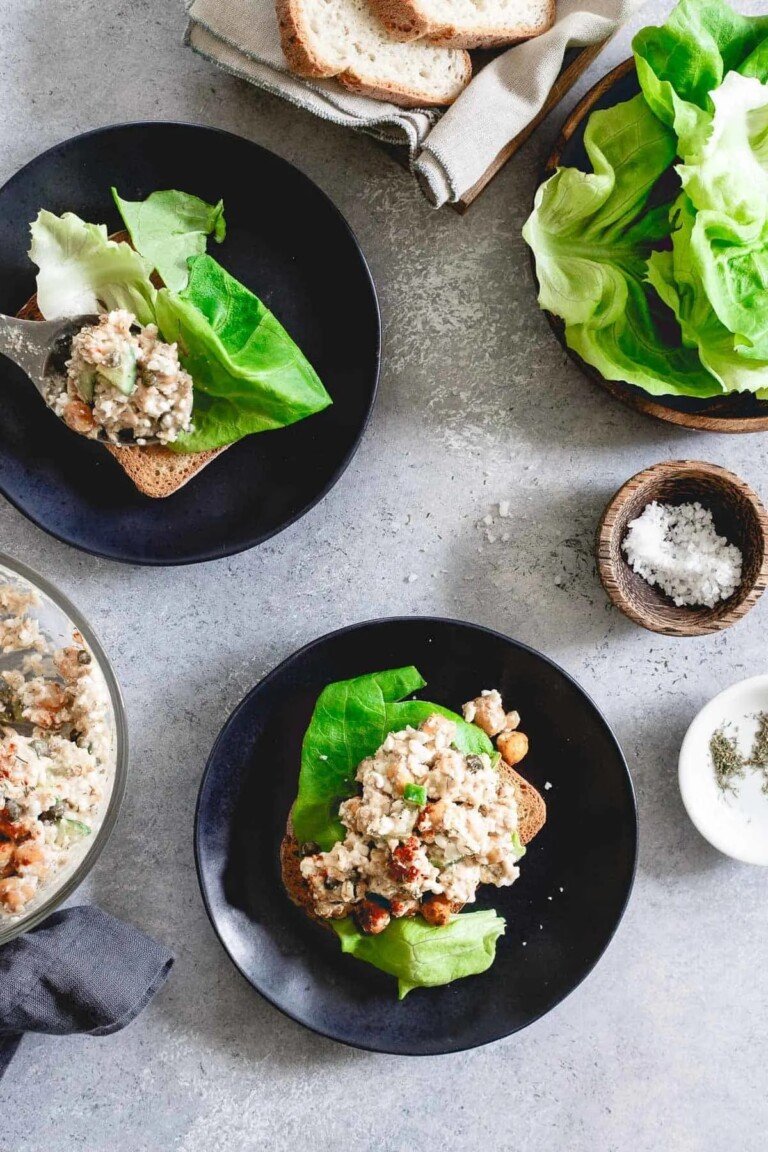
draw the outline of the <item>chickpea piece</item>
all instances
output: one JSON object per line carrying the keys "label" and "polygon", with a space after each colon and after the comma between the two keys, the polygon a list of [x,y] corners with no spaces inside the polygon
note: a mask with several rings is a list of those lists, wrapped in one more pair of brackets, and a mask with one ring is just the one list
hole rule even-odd
{"label": "chickpea piece", "polygon": [[480,696],[464,705],[464,717],[467,721],[475,724],[491,737],[495,736],[504,729],[506,717],[503,706],[501,696],[497,690],[493,690],[484,695]]}
{"label": "chickpea piece", "polygon": [[375,935],[380,933],[386,928],[390,921],[390,913],[379,904],[366,898],[355,908],[355,918],[362,932],[366,934]]}
{"label": "chickpea piece", "polygon": [[497,747],[504,760],[509,766],[513,766],[522,761],[527,754],[529,746],[528,738],[524,733],[517,731],[506,731],[497,738]]}
{"label": "chickpea piece", "polygon": [[432,926],[442,926],[448,923],[452,916],[452,902],[443,894],[429,894],[424,897],[420,908],[421,916]]}

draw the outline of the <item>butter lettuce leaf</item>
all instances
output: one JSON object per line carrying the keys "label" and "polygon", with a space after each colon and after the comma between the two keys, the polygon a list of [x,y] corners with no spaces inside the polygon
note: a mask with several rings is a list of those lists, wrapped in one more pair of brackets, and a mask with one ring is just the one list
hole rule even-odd
{"label": "butter lettuce leaf", "polygon": [[681,0],[663,26],[643,28],[633,39],[633,48],[640,84],[648,106],[662,122],[671,128],[677,118],[690,116],[692,108],[707,110],[709,94],[721,84],[727,72],[741,68],[751,75],[757,75],[767,62],[768,16],[747,17],[736,12],[723,0]]}
{"label": "butter lettuce leaf", "polygon": [[688,197],[683,192],[674,208],[672,218],[676,225],[671,251],[653,252],[648,263],[648,279],[660,297],[673,311],[680,325],[684,344],[697,350],[702,363],[719,382],[724,392],[760,391],[768,386],[768,360],[753,360],[742,356],[733,333],[721,322],[706,293],[694,254],[692,238],[697,225],[697,217]]}
{"label": "butter lettuce leaf", "polygon": [[675,134],[656,118],[641,95],[611,109],[592,113],[585,132],[584,146],[593,171],[585,173],[573,168],[560,168],[537,192],[533,212],[522,233],[533,251],[540,288],[539,304],[564,321],[567,345],[609,380],[628,382],[656,395],[678,394],[702,397],[717,395],[722,387],[703,366],[696,352],[681,341],[672,316],[646,282],[647,261],[653,251],[668,244],[672,228],[668,204],[651,204],[659,180],[673,163],[677,148]]}
{"label": "butter lettuce leaf", "polygon": [[712,112],[702,113],[694,130],[680,135],[678,150],[684,162],[676,168],[690,202],[697,211],[721,214],[737,225],[754,226],[756,232],[762,231],[768,220],[768,86],[757,79],[730,72],[719,88],[711,93]]}
{"label": "butter lettuce leaf", "polygon": [[425,682],[415,666],[365,675],[329,685],[320,694],[303,741],[298,793],[291,815],[294,832],[299,842],[315,841],[326,852],[345,834],[338,817],[339,804],[356,791],[355,773],[361,761],[375,752],[390,732],[417,726],[436,712],[454,721],[457,727],[454,745],[465,753],[493,753],[492,743],[483,731],[446,708],[421,700],[404,699],[425,687]]}
{"label": "butter lettuce leaf", "polygon": [[[346,833],[338,818],[339,803],[356,792],[355,772],[360,762],[375,752],[390,732],[419,724],[436,712],[456,722],[454,746],[467,753],[493,755],[493,744],[484,732],[448,709],[422,700],[405,699],[427,685],[416,667],[408,666],[366,675],[328,685],[319,696],[303,742],[298,794],[291,813],[294,834],[300,842],[314,841],[326,852]],[[485,971],[493,963],[497,938],[505,931],[505,921],[492,911],[457,915],[444,926],[429,925],[421,917],[393,919],[380,935],[363,935],[351,918],[330,923],[340,939],[342,950],[398,978],[400,1000],[415,987],[433,987]]]}
{"label": "butter lettuce leaf", "polygon": [[193,432],[181,436],[170,448],[180,453],[195,452],[226,446],[249,434],[284,427],[324,409],[332,402],[312,365],[271,311],[253,294],[208,255],[190,259],[188,285],[181,294],[162,289],[157,293],[156,308],[158,325],[165,340],[178,343],[180,360],[194,380]]}
{"label": "butter lettuce leaf", "polygon": [[59,216],[42,209],[31,226],[30,258],[38,266],[37,283],[38,306],[46,319],[96,314],[104,310],[125,309],[135,314],[141,325],[155,321],[156,291],[150,280],[151,266],[128,244],[109,240],[106,226],[87,223],[70,211]]}
{"label": "butter lettuce leaf", "polygon": [[342,951],[356,957],[397,978],[399,999],[403,999],[415,987],[434,987],[486,971],[495,960],[496,942],[505,930],[505,922],[493,910],[459,914],[446,925],[439,927],[430,926],[420,918],[393,920],[379,936],[367,936],[360,932],[350,918],[332,924],[340,940]]}
{"label": "butter lettuce leaf", "polygon": [[189,279],[188,260],[205,253],[208,235],[220,242],[225,238],[226,230],[223,200],[212,206],[194,195],[174,190],[152,192],[144,201],[124,201],[113,186],[112,196],[129,233],[134,247],[160,276],[168,289],[178,293],[186,287]]}

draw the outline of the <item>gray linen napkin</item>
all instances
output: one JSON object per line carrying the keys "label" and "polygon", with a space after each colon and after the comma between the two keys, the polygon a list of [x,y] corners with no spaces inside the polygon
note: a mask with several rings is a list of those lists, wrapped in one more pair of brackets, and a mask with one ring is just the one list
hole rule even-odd
{"label": "gray linen napkin", "polygon": [[148,1003],[168,977],[175,958],[166,948],[133,926],[118,920],[95,906],[81,906],[58,911],[45,920],[42,925],[0,948],[0,1079],[6,1069],[25,1031],[56,1035],[77,1033],[105,1036],[126,1026]]}
{"label": "gray linen napkin", "polygon": [[428,199],[436,206],[459,200],[480,179],[505,145],[525,128],[541,108],[561,68],[567,48],[597,43],[610,37],[645,0],[557,0],[557,22],[545,35],[504,51],[480,70],[453,106],[445,112],[401,109],[391,104],[348,92],[334,81],[303,80],[289,72],[281,50],[273,0],[194,0],[190,8],[186,42],[193,50],[233,74],[333,122],[362,130],[380,139],[406,146],[413,172]]}

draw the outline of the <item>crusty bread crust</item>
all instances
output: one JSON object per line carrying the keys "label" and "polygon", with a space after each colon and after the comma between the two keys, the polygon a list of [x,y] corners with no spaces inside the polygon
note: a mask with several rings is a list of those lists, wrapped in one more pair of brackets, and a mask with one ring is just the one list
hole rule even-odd
{"label": "crusty bread crust", "polygon": [[[280,847],[280,860],[283,883],[292,902],[302,909],[314,922],[330,930],[329,921],[316,915],[308,885],[300,870],[302,856],[299,844],[294,834],[289,813],[285,834]],[[502,761],[498,769],[514,787],[518,810],[518,826],[521,843],[528,845],[541,830],[546,822],[546,805],[544,799],[534,786],[527,781],[509,765]],[[454,904],[454,911],[459,912],[462,906]]]}
{"label": "crusty bread crust", "polygon": [[385,85],[376,85],[351,69],[336,73],[313,51],[311,38],[307,34],[302,17],[301,6],[293,0],[276,0],[276,11],[282,49],[290,69],[298,75],[308,78],[335,78],[342,86],[355,93],[391,103],[406,108],[444,106],[454,101],[472,78],[472,63],[468,53],[462,54],[463,76],[452,99],[435,100],[407,86],[395,88]]}
{"label": "crusty bread crust", "polygon": [[122,447],[105,443],[105,448],[116,460],[141,493],[154,499],[165,498],[178,491],[226,449],[222,448],[193,453],[176,453],[164,445],[148,445],[144,447]]}
{"label": "crusty bread crust", "polygon": [[[163,445],[131,446],[122,447],[104,443],[105,448],[115,459],[142,494],[152,498],[166,498],[178,491],[220,454],[225,451],[227,447],[195,453],[176,453]],[[37,296],[35,293],[17,313],[19,318],[38,321],[44,318],[37,305]],[[120,231],[109,236],[113,241],[130,243],[130,237],[127,231]],[[163,283],[153,277],[159,287]]]}
{"label": "crusty bread crust", "polygon": [[335,77],[341,85],[349,90],[371,98],[391,103],[404,108],[443,107],[453,102],[468,84],[472,76],[472,63],[468,53],[464,53],[464,74],[456,93],[450,101],[430,99],[419,93],[403,88],[397,91],[385,86],[376,86],[358,76],[353,70],[348,70]]}
{"label": "crusty bread crust", "polygon": [[276,12],[282,49],[290,69],[298,75],[310,78],[330,78],[334,71],[321,61],[312,50],[310,41],[306,34],[300,14],[300,8],[290,0],[276,0]]}
{"label": "crusty bread crust", "polygon": [[549,0],[547,21],[543,24],[535,26],[518,25],[513,28],[503,27],[490,31],[485,27],[469,28],[437,23],[429,18],[422,10],[418,0],[371,0],[372,7],[392,37],[402,41],[425,39],[436,46],[469,50],[486,49],[513,45],[542,34],[554,25],[556,13],[556,0]]}

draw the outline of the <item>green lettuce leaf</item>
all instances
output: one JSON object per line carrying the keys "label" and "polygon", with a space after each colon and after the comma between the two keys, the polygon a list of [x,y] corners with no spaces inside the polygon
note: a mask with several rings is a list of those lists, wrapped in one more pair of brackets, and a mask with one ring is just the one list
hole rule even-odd
{"label": "green lettuce leaf", "polygon": [[671,127],[677,119],[691,117],[691,108],[708,109],[708,95],[721,84],[727,72],[743,67],[756,76],[766,60],[764,42],[768,36],[768,16],[749,17],[738,14],[723,0],[681,0],[663,26],[643,28],[634,38],[633,47],[640,85],[648,105],[662,122]]}
{"label": "green lettuce leaf", "polygon": [[702,363],[720,383],[724,391],[759,391],[768,386],[768,362],[748,359],[739,353],[734,335],[722,324],[713,308],[705,290],[693,254],[692,237],[696,224],[696,215],[688,197],[683,192],[672,213],[678,229],[674,233],[672,251],[654,252],[648,262],[648,279],[661,298],[673,311],[680,325],[684,344],[697,350]]}
{"label": "green lettuce leaf", "polygon": [[417,668],[407,667],[367,675],[329,685],[320,694],[303,741],[298,793],[292,812],[293,831],[300,842],[314,841],[326,852],[345,834],[338,817],[339,803],[356,792],[355,773],[361,761],[375,752],[390,732],[417,726],[437,711],[458,725],[454,745],[467,754],[493,753],[493,746],[484,732],[448,709],[425,701],[403,699],[426,686]]}
{"label": "green lettuce leaf", "polygon": [[[356,792],[355,772],[361,761],[375,752],[390,732],[417,726],[436,712],[455,722],[457,729],[453,745],[468,754],[493,754],[493,744],[484,732],[452,711],[426,701],[404,699],[425,687],[425,681],[414,666],[369,674],[326,686],[319,697],[303,742],[298,793],[291,815],[294,833],[299,842],[314,841],[327,852],[346,832],[338,819],[339,803]],[[435,927],[420,919],[393,919],[383,932],[373,937],[361,933],[351,918],[332,922],[343,950],[398,978],[400,999],[416,986],[432,987],[484,971],[494,962],[496,940],[504,932],[505,922],[492,911],[458,915],[445,926]]]}
{"label": "green lettuce leaf", "polygon": [[730,72],[719,88],[711,93],[712,112],[702,113],[695,130],[679,136],[679,153],[685,162],[676,168],[689,199],[696,210],[721,214],[737,225],[754,226],[757,235],[768,221],[768,87],[757,79]]}
{"label": "green lettuce leaf", "polygon": [[183,436],[169,447],[182,453],[214,449],[236,441],[249,434],[287,426],[327,407],[332,401],[309,362],[269,308],[208,255],[191,259],[188,285],[180,295],[161,288],[156,299],[157,322],[165,340],[178,343],[181,362],[194,380],[193,432]]}
{"label": "green lettuce leaf", "polygon": [[59,217],[42,209],[32,224],[30,258],[38,266],[37,285],[38,306],[46,319],[94,314],[104,310],[125,309],[133,312],[142,325],[155,321],[156,292],[150,281],[151,268],[130,245],[109,240],[106,227],[85,222],[73,213],[66,213]]}
{"label": "green lettuce leaf", "polygon": [[135,248],[161,277],[166,287],[173,292],[180,292],[186,287],[189,279],[188,262],[190,258],[206,253],[207,236],[212,235],[218,243],[225,238],[226,230],[223,200],[212,206],[194,195],[174,190],[153,192],[146,200],[134,202],[123,200],[113,186],[112,195]]}
{"label": "green lettuce leaf", "polygon": [[436,928],[418,918],[393,920],[379,936],[367,936],[359,932],[351,918],[333,922],[333,927],[340,939],[342,951],[368,963],[398,979],[399,999],[403,999],[413,988],[440,986],[461,978],[485,972],[495,960],[496,941],[505,932],[505,921],[492,910],[458,915],[446,925]]}
{"label": "green lettuce leaf", "polygon": [[538,189],[533,212],[522,232],[534,254],[540,287],[539,303],[564,321],[567,345],[609,380],[625,381],[658,395],[674,393],[702,397],[720,393],[720,384],[704,369],[696,353],[677,337],[676,343],[668,342],[661,325],[663,317],[674,332],[674,320],[645,283],[648,257],[667,240],[671,231],[669,205],[649,206],[659,178],[669,169],[677,153],[674,133],[660,122],[640,95],[609,110],[592,113],[585,132],[584,145],[593,171],[587,174],[571,168],[560,169]]}
{"label": "green lettuce leaf", "polygon": [[[728,367],[716,369],[706,360],[703,346],[714,339],[719,352],[730,344],[726,354],[739,388],[764,388],[764,364],[768,357],[768,135],[768,87],[757,79],[730,72],[719,88],[711,93],[711,111],[702,114],[696,130],[680,139],[680,152],[685,162],[677,167],[686,196],[687,211],[677,209],[679,227],[673,238],[673,274],[683,276],[682,290],[698,294],[694,309],[689,299],[687,327],[703,326],[697,340],[702,361],[723,379]],[[713,315],[726,336],[709,322]],[[658,261],[653,276],[662,269]]]}

